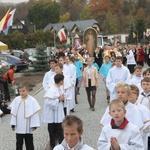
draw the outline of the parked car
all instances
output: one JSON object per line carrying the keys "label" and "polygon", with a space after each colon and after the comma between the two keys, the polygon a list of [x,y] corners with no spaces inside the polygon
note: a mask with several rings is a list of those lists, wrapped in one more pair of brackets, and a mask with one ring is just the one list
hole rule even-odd
{"label": "parked car", "polygon": [[13,56],[9,54],[0,54],[0,61],[4,61],[8,63],[8,64],[15,65],[17,66],[17,70],[15,71],[19,72],[20,71],[28,68],[28,64],[24,61],[17,57]]}
{"label": "parked car", "polygon": [[36,54],[36,49],[34,48],[28,48],[30,49],[25,49],[29,55],[29,60],[32,64],[35,60],[36,61],[38,60],[34,57],[38,56]]}

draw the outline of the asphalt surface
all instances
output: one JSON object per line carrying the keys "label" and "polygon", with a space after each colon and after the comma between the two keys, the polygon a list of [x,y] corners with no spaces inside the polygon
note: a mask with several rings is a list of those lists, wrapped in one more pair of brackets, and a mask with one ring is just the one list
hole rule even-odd
{"label": "asphalt surface", "polygon": [[[80,95],[78,95],[78,102],[80,103],[75,106],[75,112],[71,114],[76,115],[82,119],[84,124],[84,130],[83,134],[84,142],[85,143],[96,149],[97,147],[97,141],[101,130],[99,122],[105,110],[107,105],[105,89],[104,84],[102,80],[102,78],[99,74],[99,86],[97,90],[95,107],[95,111],[91,111],[89,108],[85,90],[82,84],[80,91]],[[10,119],[11,115],[5,115],[2,119],[0,125],[0,150],[15,150],[15,145],[16,141],[15,136],[15,132],[12,131],[10,127]],[[34,140],[35,150],[49,150],[49,137],[47,129],[47,124],[43,123],[41,123],[41,127],[37,129],[34,133]],[[36,98],[41,106],[42,108],[43,104],[43,100],[44,90],[41,90],[41,87],[39,87],[39,91],[35,93],[34,97]],[[40,111],[40,118],[41,116],[41,112],[43,111]],[[25,150],[25,146],[24,145],[24,150]]]}

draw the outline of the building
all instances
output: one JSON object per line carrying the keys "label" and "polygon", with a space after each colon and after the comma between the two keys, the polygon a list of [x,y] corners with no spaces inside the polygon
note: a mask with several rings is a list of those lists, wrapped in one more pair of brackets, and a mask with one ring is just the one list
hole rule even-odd
{"label": "building", "polygon": [[60,29],[64,28],[65,30],[65,31],[67,38],[67,44],[68,44],[72,45],[74,40],[75,36],[77,36],[81,39],[81,43],[83,43],[83,34],[85,30],[85,29],[90,28],[90,27],[95,29],[99,35],[100,33],[101,35],[101,28],[99,24],[96,20],[92,19],[91,20],[87,20],[77,21],[70,22],[58,23],[54,24],[50,23],[42,30],[45,31],[49,30],[56,33],[57,34]]}
{"label": "building", "polygon": [[27,34],[29,31],[25,24],[25,21],[22,21],[17,18],[13,21],[13,24],[12,25],[9,29],[9,33],[11,33],[15,31],[16,30],[17,30],[22,33],[25,34]]}

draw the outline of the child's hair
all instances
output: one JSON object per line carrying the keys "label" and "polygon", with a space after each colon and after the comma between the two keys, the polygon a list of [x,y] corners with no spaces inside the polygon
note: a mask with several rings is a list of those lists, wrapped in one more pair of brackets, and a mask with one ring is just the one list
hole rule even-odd
{"label": "child's hair", "polygon": [[60,63],[58,63],[54,66],[57,67],[61,67],[59,68],[63,69],[63,65]]}
{"label": "child's hair", "polygon": [[57,60],[54,58],[53,58],[49,60],[49,65],[52,61],[53,62],[57,64]]}
{"label": "child's hair", "polygon": [[15,68],[17,66],[15,65],[11,65],[10,68],[11,69]]}
{"label": "child's hair", "polygon": [[54,80],[56,84],[61,83],[59,82],[64,80],[64,75],[62,74],[57,74],[54,76]]}
{"label": "child's hair", "polygon": [[143,82],[150,82],[150,78],[146,77],[141,80],[141,85],[142,83]]}
{"label": "child's hair", "polygon": [[136,95],[139,95],[139,91],[138,87],[132,84],[131,86],[130,84],[130,89],[136,92]]}
{"label": "child's hair", "polygon": [[111,111],[111,107],[112,105],[116,105],[116,106],[120,107],[125,110],[125,106],[123,102],[121,100],[115,99],[111,101],[109,105],[109,111]]}
{"label": "child's hair", "polygon": [[62,123],[62,127],[64,128],[65,127],[69,127],[67,126],[71,127],[75,125],[77,126],[77,130],[79,134],[80,133],[83,131],[83,121],[79,118],[77,116],[71,115],[67,115],[64,119]]}
{"label": "child's hair", "polygon": [[134,71],[138,70],[136,69],[142,70],[142,66],[138,65],[137,64],[134,68]]}
{"label": "child's hair", "polygon": [[18,89],[24,88],[25,87],[28,91],[29,89],[29,84],[27,82],[23,82],[19,84]]}
{"label": "child's hair", "polygon": [[121,60],[123,63],[123,59],[122,56],[118,56],[115,58],[115,62],[117,60]]}
{"label": "child's hair", "polygon": [[142,74],[142,76],[146,76],[147,72],[147,70],[144,70]]}
{"label": "child's hair", "polygon": [[62,58],[63,60],[66,59],[62,56],[61,55],[58,59],[58,60]]}
{"label": "child's hair", "polygon": [[109,58],[109,59],[111,58],[107,55],[103,58],[107,59],[105,58]]}
{"label": "child's hair", "polygon": [[70,57],[68,56],[64,56],[64,59],[68,57],[70,60]]}
{"label": "child's hair", "polygon": [[150,67],[146,69],[146,73],[150,73]]}
{"label": "child's hair", "polygon": [[71,56],[70,59],[70,61],[74,63],[76,61],[74,56]]}
{"label": "child's hair", "polygon": [[130,94],[131,90],[129,85],[123,82],[120,82],[116,84],[116,89],[121,88],[119,87],[123,87],[128,94]]}

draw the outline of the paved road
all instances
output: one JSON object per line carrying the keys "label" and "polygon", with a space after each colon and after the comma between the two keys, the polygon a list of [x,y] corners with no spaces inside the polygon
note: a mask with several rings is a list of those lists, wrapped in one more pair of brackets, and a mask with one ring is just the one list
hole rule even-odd
{"label": "paved road", "polygon": [[[96,148],[97,141],[101,130],[99,124],[100,119],[107,105],[106,100],[104,85],[102,79],[99,74],[99,86],[97,91],[96,102],[96,110],[94,111],[89,110],[89,108],[86,96],[85,90],[82,86],[80,90],[80,95],[78,95],[78,100],[79,104],[75,106],[75,113],[72,114],[76,115],[82,119],[84,123],[84,142],[93,147]],[[2,118],[2,122],[0,124],[0,150],[15,150],[15,142],[16,142],[15,138],[15,134],[12,130],[11,132],[10,123],[10,115],[7,115]],[[49,142],[49,138],[47,130],[47,125],[43,123],[41,123],[41,127],[35,131],[34,136],[34,138],[35,150],[47,150],[47,143]],[[44,90],[42,90],[36,95],[35,96],[35,97],[39,102],[42,107],[43,103],[43,100]],[[41,117],[41,113],[40,111],[40,115]]]}

